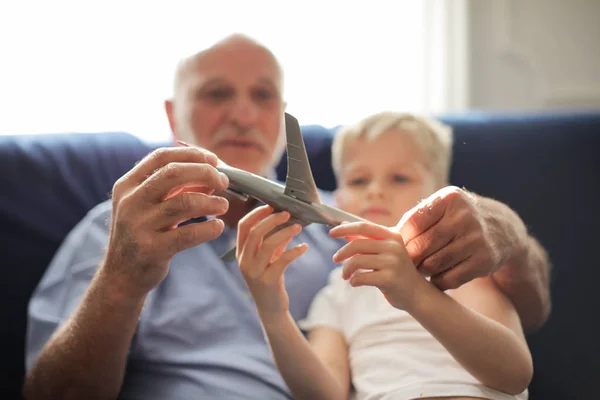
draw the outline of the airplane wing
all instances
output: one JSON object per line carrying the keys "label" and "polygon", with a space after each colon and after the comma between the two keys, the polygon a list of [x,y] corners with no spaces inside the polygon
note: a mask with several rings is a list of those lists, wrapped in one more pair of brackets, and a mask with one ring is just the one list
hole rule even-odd
{"label": "airplane wing", "polygon": [[285,112],[285,122],[287,142],[287,173],[285,189],[285,194],[306,202],[315,203],[321,203],[310,165],[299,124],[296,118]]}
{"label": "airplane wing", "polygon": [[[291,217],[288,221],[276,227],[269,232],[265,235],[265,239],[279,231],[291,225],[295,224],[299,224],[303,227],[308,225],[309,223],[296,218]],[[228,262],[236,260],[236,251],[237,247],[235,246],[220,257],[222,260]]]}

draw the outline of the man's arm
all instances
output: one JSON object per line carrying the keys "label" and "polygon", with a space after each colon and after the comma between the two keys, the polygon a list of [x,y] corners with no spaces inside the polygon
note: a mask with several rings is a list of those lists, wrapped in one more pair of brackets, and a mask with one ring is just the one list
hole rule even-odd
{"label": "man's arm", "polygon": [[550,265],[547,255],[537,241],[530,237],[521,218],[505,204],[450,186],[440,190],[405,214],[398,226],[412,260],[422,274],[431,277],[431,282],[442,290],[454,289],[474,279],[492,275],[503,291],[515,305],[527,333],[537,330],[547,319],[550,312]]}
{"label": "man's arm", "polygon": [[[120,391],[123,380],[128,351],[147,294],[166,277],[172,257],[181,251],[217,237],[223,229],[223,222],[218,219],[180,227],[180,223],[201,215],[221,215],[226,212],[228,205],[225,199],[209,195],[216,190],[224,190],[229,182],[214,167],[217,163],[217,156],[196,148],[171,148],[154,151],[114,184],[111,225],[105,257],[71,317],[57,330],[43,347],[27,376],[24,390],[28,399],[115,399]],[[52,301],[73,302],[68,291]],[[72,278],[62,276],[63,281]],[[93,246],[95,255],[98,246]]]}
{"label": "man's arm", "polygon": [[24,391],[25,396],[28,400],[53,398],[70,399],[115,399],[118,395],[122,384],[129,347],[135,331],[145,297],[129,298],[115,281],[111,281],[102,272],[94,277],[77,310],[52,337],[42,351],[36,363],[27,376]]}
{"label": "man's arm", "polygon": [[[550,283],[551,266],[547,253],[534,237],[529,235],[524,224],[517,214],[504,204],[491,199],[478,197],[478,201],[487,212],[484,214],[491,235],[495,236],[498,249],[501,253],[510,255],[497,271],[491,275],[503,292],[513,303],[520,317],[524,330],[528,333],[536,331],[545,323],[551,312]],[[509,232],[508,236],[502,232]]]}

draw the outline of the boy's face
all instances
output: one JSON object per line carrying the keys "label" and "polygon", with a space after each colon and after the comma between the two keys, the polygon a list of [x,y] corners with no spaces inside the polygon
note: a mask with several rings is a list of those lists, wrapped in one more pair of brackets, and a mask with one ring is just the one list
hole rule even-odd
{"label": "boy's face", "polygon": [[349,139],[345,145],[342,157],[340,179],[335,195],[339,208],[376,223],[386,226],[395,226],[400,220],[403,214],[438,189],[433,176],[427,166],[423,152],[407,132],[389,131],[372,140],[358,139]]}

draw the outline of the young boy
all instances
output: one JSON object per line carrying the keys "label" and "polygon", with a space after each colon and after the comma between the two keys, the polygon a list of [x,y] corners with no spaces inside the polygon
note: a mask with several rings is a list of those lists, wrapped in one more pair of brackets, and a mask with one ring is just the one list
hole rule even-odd
{"label": "young boy", "polygon": [[[387,112],[374,115],[337,133],[333,146],[333,166],[339,183],[335,195],[339,207],[369,220],[368,237],[354,238],[334,255],[334,262],[346,262],[331,274],[328,285],[317,294],[306,319],[298,323],[308,334],[306,339],[288,312],[288,300],[283,281],[284,272],[289,264],[307,250],[303,243],[286,251],[286,246],[301,229],[297,226],[289,227],[263,240],[265,234],[289,218],[288,213],[273,213],[269,207],[258,208],[240,222],[238,234],[238,257],[241,270],[254,300],[277,365],[294,396],[300,399],[378,399],[442,398],[447,399],[526,399],[533,368],[531,357],[516,310],[489,277],[476,279],[454,290],[442,292],[421,275],[408,256],[398,229],[403,215],[419,201],[447,185],[451,158],[452,134],[450,128],[434,121],[406,114]],[[340,237],[342,226],[330,230],[330,236]]]}

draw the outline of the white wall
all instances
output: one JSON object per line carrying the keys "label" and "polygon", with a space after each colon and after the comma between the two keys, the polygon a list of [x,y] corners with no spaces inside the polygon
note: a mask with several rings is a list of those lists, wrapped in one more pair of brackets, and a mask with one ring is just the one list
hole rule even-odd
{"label": "white wall", "polygon": [[505,110],[524,109],[530,110],[568,108],[600,108],[600,0],[469,0],[468,7],[470,59],[468,65],[470,75],[468,93],[470,107],[478,109]]}

